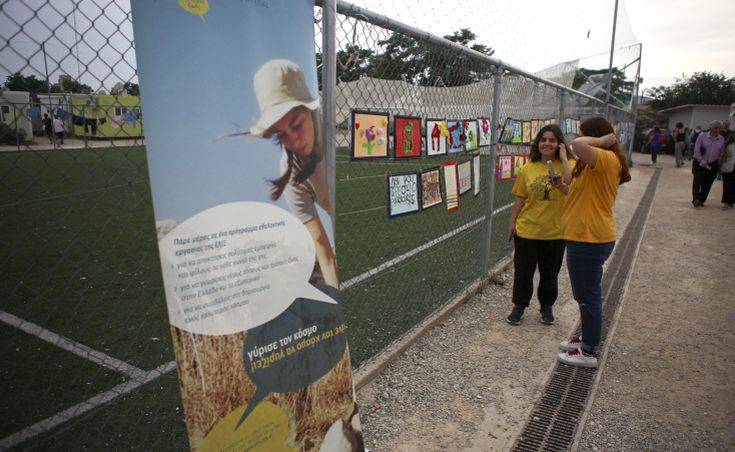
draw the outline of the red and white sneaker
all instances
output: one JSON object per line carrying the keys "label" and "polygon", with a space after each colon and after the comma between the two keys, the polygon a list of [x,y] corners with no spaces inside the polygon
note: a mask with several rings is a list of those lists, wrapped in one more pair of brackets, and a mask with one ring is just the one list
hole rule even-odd
{"label": "red and white sneaker", "polygon": [[580,348],[564,352],[558,354],[558,360],[562,363],[575,366],[592,368],[596,368],[598,364],[597,359],[594,355],[586,354]]}
{"label": "red and white sneaker", "polygon": [[568,340],[564,340],[560,342],[559,346],[561,350],[567,351],[574,350],[582,346],[582,336],[577,336],[579,337],[574,337]]}

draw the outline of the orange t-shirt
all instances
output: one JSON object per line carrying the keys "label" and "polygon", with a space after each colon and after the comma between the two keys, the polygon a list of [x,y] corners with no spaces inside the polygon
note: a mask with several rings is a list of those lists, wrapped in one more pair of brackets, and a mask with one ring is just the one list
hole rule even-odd
{"label": "orange t-shirt", "polygon": [[562,215],[563,238],[568,241],[574,241],[590,243],[608,243],[616,240],[615,223],[613,212],[613,208],[617,195],[622,167],[618,158],[614,152],[598,148],[594,148],[597,153],[597,161],[594,168],[586,167],[581,171],[580,175],[573,180],[566,199]]}

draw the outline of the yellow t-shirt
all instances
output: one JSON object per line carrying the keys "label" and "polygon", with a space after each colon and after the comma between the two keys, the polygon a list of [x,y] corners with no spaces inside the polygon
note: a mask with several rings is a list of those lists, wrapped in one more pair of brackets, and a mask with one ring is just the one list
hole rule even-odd
{"label": "yellow t-shirt", "polygon": [[590,243],[608,243],[616,240],[615,223],[613,212],[613,208],[616,198],[620,181],[621,167],[619,159],[613,152],[598,148],[594,148],[597,153],[597,160],[594,170],[588,166],[583,169],[578,177],[573,180],[566,199],[562,216],[563,228],[563,239],[570,241],[576,241]]}
{"label": "yellow t-shirt", "polygon": [[[540,240],[557,240],[562,238],[561,218],[564,202],[564,195],[551,184],[546,163],[540,162],[529,162],[523,166],[515,182],[512,190],[513,194],[526,199],[523,207],[516,220],[516,234],[522,238]],[[554,163],[555,173],[561,176],[562,172],[562,162],[557,159]],[[574,165],[575,161],[570,159],[570,165]]]}

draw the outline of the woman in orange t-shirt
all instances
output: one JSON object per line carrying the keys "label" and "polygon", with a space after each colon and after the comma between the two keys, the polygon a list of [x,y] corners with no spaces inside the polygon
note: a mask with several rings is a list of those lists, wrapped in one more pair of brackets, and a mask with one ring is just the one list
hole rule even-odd
{"label": "woman in orange t-shirt", "polygon": [[572,149],[578,158],[578,162],[572,174],[573,178],[569,187],[561,186],[562,191],[568,191],[562,215],[562,236],[566,242],[567,264],[574,298],[579,305],[582,328],[582,335],[559,344],[564,351],[557,356],[560,361],[567,364],[588,367],[597,367],[595,352],[600,341],[602,321],[601,300],[602,265],[612,253],[616,238],[613,210],[619,185],[629,181],[630,175],[627,160],[610,123],[602,117],[594,117],[583,122],[580,127],[581,136],[572,141]]}

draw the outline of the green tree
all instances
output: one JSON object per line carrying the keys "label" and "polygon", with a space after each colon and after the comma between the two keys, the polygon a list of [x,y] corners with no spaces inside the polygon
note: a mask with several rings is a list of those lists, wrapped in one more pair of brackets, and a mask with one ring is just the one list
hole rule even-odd
{"label": "green tree", "polygon": [[[491,77],[492,73],[490,65],[451,50],[439,49],[434,46],[422,46],[425,51],[424,64],[425,70],[421,71],[418,83],[425,86],[440,84],[444,86],[458,86],[476,82]],[[476,36],[469,28],[463,28],[450,35],[445,35],[444,38],[491,57],[495,50],[482,44],[470,44],[476,40]]]}
{"label": "green tree", "polygon": [[63,92],[72,93],[77,93],[92,94],[92,89],[90,86],[72,79],[73,80],[65,80],[63,84],[63,90],[60,84],[56,83],[51,86],[51,92],[59,93]]}
{"label": "green tree", "polygon": [[728,77],[722,73],[718,74],[707,71],[695,72],[690,78],[683,74],[682,79],[678,79],[670,86],[659,86],[650,90],[649,94],[653,99],[650,107],[659,110],[686,104],[702,104],[729,105],[735,102],[735,77]]}
{"label": "green tree", "polygon": [[[349,44],[343,50],[339,50],[336,55],[337,77],[337,83],[353,81],[357,80],[368,73],[370,60],[375,54],[372,50],[359,47],[360,46]],[[322,80],[321,66],[323,57],[321,53],[316,53],[317,74],[320,91],[321,90]]]}
{"label": "green tree", "polygon": [[[384,50],[371,59],[368,74],[377,78],[399,80],[403,80],[425,86],[458,86],[476,82],[491,76],[491,66],[452,50],[432,44],[418,41],[411,37],[398,33],[393,33],[389,38],[378,43]],[[489,56],[495,53],[493,49],[484,45],[472,42],[476,40],[476,35],[469,29],[463,28],[444,38]]]}
{"label": "green tree", "polygon": [[[634,82],[626,80],[625,72],[616,67],[612,67],[612,73],[611,96],[611,103],[613,104],[622,102],[627,103],[633,94]],[[608,68],[600,69],[578,68],[574,78],[572,88],[578,90],[586,83],[591,83],[590,78],[594,76],[604,76],[596,78],[601,82],[599,85],[601,89],[593,94],[597,99],[606,100],[607,78]],[[619,101],[615,101],[616,97]]]}
{"label": "green tree", "polygon": [[129,82],[125,82],[123,86],[123,90],[127,91],[128,95],[135,96],[140,96],[139,85],[136,83]]}
{"label": "green tree", "polygon": [[49,85],[45,80],[38,79],[35,75],[24,76],[19,71],[6,77],[6,81],[4,83],[4,87],[9,90],[16,91],[24,91],[32,93],[43,93],[48,91]]}

